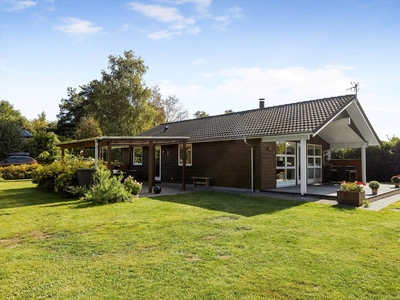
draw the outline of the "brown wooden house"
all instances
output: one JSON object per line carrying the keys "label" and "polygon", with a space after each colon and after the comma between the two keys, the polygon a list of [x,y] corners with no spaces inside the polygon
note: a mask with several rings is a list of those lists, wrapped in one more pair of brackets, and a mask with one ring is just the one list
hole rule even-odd
{"label": "brown wooden house", "polygon": [[[186,181],[191,182],[191,176],[211,177],[211,185],[226,187],[261,190],[267,190],[278,186],[301,185],[301,194],[307,193],[307,184],[317,183],[346,179],[344,178],[366,181],[366,147],[380,144],[379,139],[355,95],[340,96],[264,108],[264,101],[260,100],[259,108],[251,110],[196,119],[162,124],[138,135],[145,137],[187,136]],[[155,154],[156,180],[164,182],[181,182],[182,150],[178,144],[157,145]],[[329,161],[330,148],[362,148],[361,167],[349,166],[350,170],[339,172]],[[145,179],[147,175],[146,158],[142,164],[135,164],[139,178]],[[134,150],[140,152],[145,158],[148,154],[147,147]]]}

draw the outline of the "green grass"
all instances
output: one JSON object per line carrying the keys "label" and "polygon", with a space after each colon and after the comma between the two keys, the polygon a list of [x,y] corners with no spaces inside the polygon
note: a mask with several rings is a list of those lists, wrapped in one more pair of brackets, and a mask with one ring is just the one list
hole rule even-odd
{"label": "green grass", "polygon": [[132,203],[123,203],[101,206],[93,206],[75,199],[66,199],[40,192],[28,180],[0,181],[0,299],[262,299],[400,299],[400,201],[383,211],[377,212],[311,203],[211,192],[149,198],[139,198]]}

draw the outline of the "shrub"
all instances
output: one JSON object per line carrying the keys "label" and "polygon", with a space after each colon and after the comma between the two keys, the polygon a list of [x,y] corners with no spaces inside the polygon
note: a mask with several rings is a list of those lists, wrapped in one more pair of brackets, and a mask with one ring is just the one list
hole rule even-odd
{"label": "shrub", "polygon": [[84,195],[81,199],[87,201],[91,202],[96,205],[113,203],[130,201],[134,200],[132,194],[127,190],[122,182],[123,178],[123,174],[116,176],[111,176],[111,172],[106,169],[99,168],[94,174],[95,183],[89,189]]}
{"label": "shrub", "polygon": [[131,194],[136,195],[137,195],[142,188],[142,183],[137,182],[132,176],[128,176],[124,181],[124,185],[125,187]]}
{"label": "shrub", "polygon": [[377,181],[373,181],[369,182],[368,186],[372,189],[378,189],[380,187],[380,183]]}
{"label": "shrub", "polygon": [[89,168],[93,167],[93,162],[89,162],[73,156],[69,156],[57,161],[52,163],[48,165],[44,165],[37,168],[33,173],[32,182],[37,184],[37,188],[48,192],[66,195],[72,195],[75,194],[71,192],[73,187],[78,185],[76,171],[79,168]]}
{"label": "shrub", "polygon": [[31,179],[33,175],[33,172],[40,166],[37,164],[24,164],[22,165],[18,165],[14,166],[14,165],[9,166],[0,168],[0,174],[2,178],[7,180],[18,179]]}

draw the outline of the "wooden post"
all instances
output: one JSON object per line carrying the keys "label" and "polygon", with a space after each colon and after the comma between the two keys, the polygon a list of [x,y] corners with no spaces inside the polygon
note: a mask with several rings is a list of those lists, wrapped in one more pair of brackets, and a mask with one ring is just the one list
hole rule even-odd
{"label": "wooden post", "polygon": [[182,159],[182,190],[185,190],[186,188],[185,176],[186,162],[186,141],[184,141],[182,145],[183,152]]}
{"label": "wooden post", "polygon": [[111,160],[112,156],[112,146],[111,141],[109,141],[107,142],[108,146],[107,161],[107,168],[112,172]]}
{"label": "wooden post", "polygon": [[155,160],[155,148],[153,142],[154,141],[149,141],[149,148],[148,167],[148,193],[152,193],[152,188],[154,184],[154,178]]}

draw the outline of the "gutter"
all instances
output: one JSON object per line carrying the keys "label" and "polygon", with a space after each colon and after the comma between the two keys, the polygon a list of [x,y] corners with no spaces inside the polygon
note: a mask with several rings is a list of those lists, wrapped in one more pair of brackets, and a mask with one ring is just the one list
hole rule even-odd
{"label": "gutter", "polygon": [[244,137],[244,143],[249,146],[251,147],[251,192],[254,192],[254,150],[253,146],[248,143],[246,139],[246,137]]}

